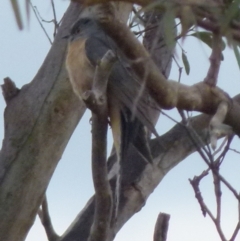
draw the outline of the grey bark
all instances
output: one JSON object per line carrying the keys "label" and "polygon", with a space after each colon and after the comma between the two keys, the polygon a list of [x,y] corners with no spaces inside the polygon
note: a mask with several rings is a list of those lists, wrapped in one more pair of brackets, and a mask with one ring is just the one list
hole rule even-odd
{"label": "grey bark", "polygon": [[5,133],[0,156],[0,240],[9,241],[20,241],[24,240],[34,220],[53,172],[74,130],[85,110],[84,106],[75,96],[72,91],[65,68],[64,63],[67,41],[61,38],[68,34],[69,29],[72,24],[78,17],[80,10],[78,4],[72,4],[66,13],[53,45],[46,58],[42,66],[31,83],[24,86],[16,96],[8,102],[4,115],[5,127]]}

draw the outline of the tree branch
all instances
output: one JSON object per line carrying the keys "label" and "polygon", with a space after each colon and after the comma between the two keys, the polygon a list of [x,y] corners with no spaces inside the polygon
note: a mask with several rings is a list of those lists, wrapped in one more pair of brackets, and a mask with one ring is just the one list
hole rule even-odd
{"label": "tree branch", "polygon": [[58,236],[54,230],[49,213],[48,205],[46,195],[44,195],[44,198],[41,206],[41,210],[39,207],[38,214],[38,215],[44,228],[47,235],[49,241],[58,241],[60,237]]}
{"label": "tree branch", "polygon": [[221,55],[222,51],[221,44],[222,44],[221,39],[221,35],[218,33],[213,32],[212,47],[212,53],[210,57],[210,65],[206,78],[204,79],[205,83],[209,84],[211,86],[216,86],[217,84],[217,80],[220,68],[221,60],[222,56]]}
{"label": "tree branch", "polygon": [[[91,91],[92,94],[88,95],[93,100],[90,102],[88,101],[88,106],[90,106],[92,111],[92,171],[93,179],[95,190],[95,209],[94,220],[88,240],[91,241],[107,240],[109,232],[111,216],[112,216],[112,194],[109,182],[107,176],[108,177],[106,156],[107,142],[108,115],[107,108],[107,99],[106,94],[108,78],[110,74],[111,69],[116,60],[116,57],[110,49],[104,56],[97,67],[95,73],[95,77],[93,83],[93,88]],[[89,105],[90,103],[94,105]]]}
{"label": "tree branch", "polygon": [[0,240],[9,241],[22,241],[33,223],[38,210],[51,177],[74,130],[85,110],[85,105],[77,99],[68,80],[67,72],[64,67],[65,53],[67,45],[67,41],[61,38],[68,34],[70,27],[77,19],[79,15],[80,9],[79,5],[72,3],[65,16],[51,49],[46,57],[44,62],[32,82],[22,87],[17,96],[11,99],[6,108],[4,114],[5,129],[4,132],[4,138],[0,155]]}
{"label": "tree branch", "polygon": [[8,77],[4,78],[4,84],[1,85],[3,96],[6,103],[8,104],[10,100],[16,96],[19,92],[19,90],[16,86],[14,82]]}
{"label": "tree branch", "polygon": [[[162,109],[170,109],[174,107],[190,111],[199,111],[208,114],[214,114],[222,101],[229,103],[231,107],[226,116],[226,123],[232,126],[234,130],[237,134],[240,134],[240,123],[236,123],[236,118],[240,118],[240,106],[233,101],[232,104],[230,99],[226,93],[217,87],[212,87],[202,82],[196,84],[192,86],[188,86],[174,81],[167,81],[165,77],[160,73],[157,67],[150,58],[149,54],[125,25],[120,22],[104,18],[100,20],[102,26],[106,33],[111,36],[119,47],[130,60],[132,64],[131,66],[140,79],[144,78],[147,72],[146,82],[146,86],[150,94]],[[118,32],[114,30],[118,28]]]}
{"label": "tree branch", "polygon": [[154,235],[153,241],[166,241],[167,239],[168,226],[169,226],[170,215],[169,214],[161,213],[158,216],[157,221],[155,226]]}

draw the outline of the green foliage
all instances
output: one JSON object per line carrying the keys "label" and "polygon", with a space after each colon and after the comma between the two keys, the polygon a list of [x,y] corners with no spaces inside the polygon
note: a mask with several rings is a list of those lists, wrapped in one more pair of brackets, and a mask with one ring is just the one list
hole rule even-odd
{"label": "green foliage", "polygon": [[166,11],[163,18],[164,18],[163,23],[164,23],[164,27],[165,41],[170,48],[171,48],[175,45],[176,41],[175,30],[175,13],[172,11]]}
{"label": "green foliage", "polygon": [[189,75],[190,71],[190,67],[189,62],[186,55],[184,51],[182,49],[182,59],[184,66],[186,74]]}
{"label": "green foliage", "polygon": [[[197,38],[207,45],[211,48],[212,48],[212,33],[210,32],[204,31],[200,31],[202,32],[196,32],[188,36],[192,36]],[[222,52],[226,47],[226,45],[224,41],[223,42],[223,38],[221,42],[222,44],[221,43]]]}
{"label": "green foliage", "polygon": [[221,31],[224,32],[228,31],[229,27],[229,26],[233,20],[234,19],[239,18],[239,12],[240,0],[231,0],[233,1],[228,1],[227,6],[224,10],[223,17],[222,15],[220,26],[221,24]]}
{"label": "green foliage", "polygon": [[235,44],[233,46],[234,53],[239,67],[240,69],[240,55],[238,46]]}

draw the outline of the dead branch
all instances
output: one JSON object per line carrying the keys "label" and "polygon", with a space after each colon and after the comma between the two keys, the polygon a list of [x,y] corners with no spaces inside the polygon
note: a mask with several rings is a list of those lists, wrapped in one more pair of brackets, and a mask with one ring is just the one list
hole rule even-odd
{"label": "dead branch", "polygon": [[239,221],[236,226],[232,236],[229,240],[230,241],[235,241],[235,239],[240,229],[240,221]]}
{"label": "dead branch", "polygon": [[37,8],[35,5],[34,7],[31,1],[29,1],[29,3],[31,7],[38,22],[44,33],[48,40],[51,45],[53,44],[53,43],[46,30],[42,23],[41,24],[40,18],[41,18]]}
{"label": "dead branch", "polygon": [[210,66],[206,77],[203,81],[211,86],[216,86],[217,84],[217,80],[220,68],[221,60],[221,51],[222,53],[221,44],[221,37],[219,33],[213,33],[212,46],[212,53],[209,59],[210,61]]}
{"label": "dead branch", "polygon": [[[221,212],[222,208],[221,205],[222,201],[221,198],[222,194],[221,187],[221,182],[226,185],[226,186],[233,194],[236,198],[239,205],[240,201],[240,196],[237,192],[221,175],[219,169],[220,171],[220,166],[228,150],[229,150],[230,144],[233,138],[233,134],[229,139],[228,142],[220,156],[209,164],[209,169],[205,171],[200,175],[196,177],[196,175],[193,180],[189,180],[192,186],[195,193],[195,197],[196,197],[198,201],[204,216],[207,214],[209,215],[213,222],[222,241],[226,241],[228,239],[226,239],[221,226]],[[201,180],[209,171],[210,170],[211,170],[213,178],[214,184],[214,189],[216,201],[216,217],[215,217],[207,206],[201,194],[201,192],[199,186]],[[240,224],[239,219],[230,240],[234,241],[240,229]]]}
{"label": "dead branch", "polygon": [[7,104],[8,104],[8,102],[18,94],[20,90],[16,87],[15,83],[8,77],[4,78],[4,84],[2,85],[1,86],[4,99]]}
{"label": "dead branch", "polygon": [[[201,208],[202,213],[205,218],[207,211],[207,209],[202,196],[201,193],[199,186],[201,179],[208,175],[208,170],[207,170],[203,172],[202,173],[202,174],[198,176],[196,176],[192,179],[189,179],[189,181],[193,188],[195,195],[196,198]],[[213,215],[211,214],[209,215],[213,217]]]}
{"label": "dead branch", "polygon": [[220,136],[224,136],[232,134],[232,130],[230,126],[223,124],[224,121],[229,108],[229,104],[223,101],[219,105],[216,112],[212,118],[210,122],[210,132],[211,146],[213,150],[215,150],[217,146],[217,140],[218,140]]}
{"label": "dead branch", "polygon": [[38,211],[38,215],[44,228],[49,241],[58,241],[60,237],[58,236],[54,230],[51,220],[51,218],[49,212],[47,200],[46,195],[44,195],[44,198],[41,207]]}
{"label": "dead branch", "polygon": [[53,37],[55,37],[58,30],[59,25],[57,19],[55,7],[54,0],[51,0],[52,9],[53,13],[53,20],[52,20],[54,24],[54,30]]}
{"label": "dead branch", "polygon": [[155,226],[154,235],[153,241],[166,241],[167,239],[168,226],[169,226],[170,215],[165,213],[160,213],[158,216],[157,221]]}

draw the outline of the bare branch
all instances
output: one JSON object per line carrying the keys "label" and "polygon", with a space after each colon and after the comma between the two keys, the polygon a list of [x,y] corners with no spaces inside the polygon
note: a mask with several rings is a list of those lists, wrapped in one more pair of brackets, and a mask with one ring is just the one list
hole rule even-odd
{"label": "bare branch", "polygon": [[224,183],[227,188],[231,191],[238,201],[239,203],[240,201],[240,197],[236,190],[231,186],[231,185],[223,176],[219,175],[220,180]]}
{"label": "bare branch", "polygon": [[41,22],[39,18],[39,16],[36,6],[33,6],[32,2],[30,1],[32,0],[29,0],[30,5],[36,17],[36,18],[40,25],[43,31],[51,45],[53,44],[53,43],[46,30]]}
{"label": "bare branch", "polygon": [[16,87],[15,83],[8,77],[7,77],[5,78],[4,79],[4,83],[5,84],[1,85],[3,96],[6,102],[7,103],[18,94],[20,90]]}
{"label": "bare branch", "polygon": [[53,20],[54,24],[54,31],[53,35],[55,38],[59,25],[57,21],[56,12],[55,7],[54,0],[51,0],[52,9],[53,13],[53,18],[54,16]]}
{"label": "bare branch", "polygon": [[47,235],[49,241],[55,241],[59,240],[60,237],[56,234],[52,225],[51,218],[50,218],[48,206],[47,199],[46,195],[44,195],[44,198],[41,207],[42,208],[38,210],[38,215],[44,228]]}
{"label": "bare branch", "polygon": [[107,141],[107,137],[108,117],[107,110],[106,91],[109,74],[112,67],[116,59],[116,57],[112,51],[108,51],[104,56],[100,62],[96,69],[92,93],[91,95],[95,101],[94,102],[94,110],[92,110],[92,170],[94,186],[96,195],[95,198],[95,209],[94,220],[88,240],[91,241],[106,240],[109,234],[110,222],[112,214],[112,194],[108,178],[106,155]]}
{"label": "bare branch", "polygon": [[213,33],[212,46],[212,53],[209,60],[210,60],[210,66],[206,77],[203,81],[211,86],[216,86],[217,84],[217,80],[219,72],[221,61],[221,51],[222,53],[221,46],[221,35],[218,33]]}
{"label": "bare branch", "polygon": [[215,114],[212,118],[210,122],[210,136],[212,149],[215,150],[217,146],[217,141],[221,135],[222,136],[232,134],[232,129],[231,127],[224,124],[223,123],[224,121],[229,108],[229,104],[223,101],[223,102],[220,103]]}
{"label": "bare branch", "polygon": [[234,241],[240,229],[240,222],[238,222],[236,226],[232,236],[229,240],[230,241]]}
{"label": "bare branch", "polygon": [[215,162],[211,164],[211,167],[213,178],[214,187],[216,202],[217,207],[216,222],[220,224],[221,220],[221,199],[222,193],[221,188],[221,184],[219,176],[219,163]]}
{"label": "bare branch", "polygon": [[170,215],[165,213],[160,213],[158,216],[157,221],[155,225],[154,236],[153,241],[166,241],[167,239],[168,226],[169,226]]}
{"label": "bare branch", "polygon": [[195,193],[195,196],[198,201],[202,211],[202,212],[205,217],[207,213],[212,220],[215,225],[219,235],[222,241],[227,241],[225,237],[221,228],[220,220],[217,213],[217,218],[216,219],[210,210],[205,203],[203,198],[201,194],[199,186],[201,179],[207,175],[209,170],[206,170],[208,171],[204,171],[199,177],[195,176],[194,179],[190,180],[189,178],[190,183],[192,186]]}
{"label": "bare branch", "polygon": [[[195,196],[198,201],[199,204],[204,217],[205,217],[207,212],[207,208],[205,204],[202,196],[201,193],[199,186],[201,179],[208,175],[208,170],[204,171],[201,175],[197,176],[196,175],[193,179],[189,179],[189,181],[192,186],[195,193]],[[209,215],[210,214],[209,216],[213,219],[215,218],[213,216],[210,211]]]}
{"label": "bare branch", "polygon": [[240,154],[240,151],[239,151],[235,149],[230,148],[228,149],[238,154]]}

